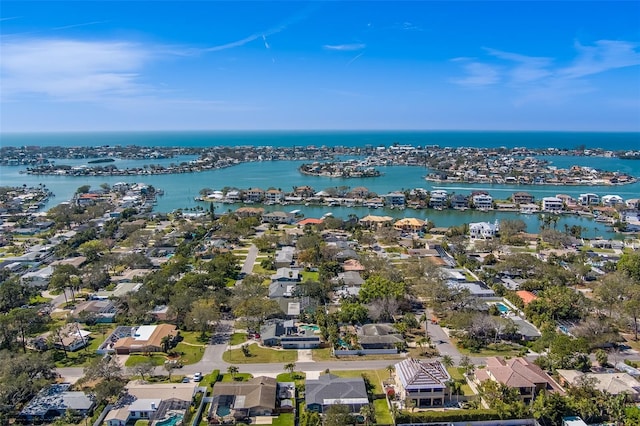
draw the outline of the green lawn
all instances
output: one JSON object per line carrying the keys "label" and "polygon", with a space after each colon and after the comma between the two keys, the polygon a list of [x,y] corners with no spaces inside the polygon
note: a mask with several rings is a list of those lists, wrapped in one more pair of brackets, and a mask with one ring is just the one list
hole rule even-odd
{"label": "green lawn", "polygon": [[321,348],[317,349],[312,349],[312,359],[317,362],[334,360],[349,361],[377,360],[386,360],[393,361],[398,360],[402,358],[401,354],[377,355],[361,355],[341,356],[337,357],[333,356],[330,348]]}
{"label": "green lawn", "polygon": [[192,346],[181,342],[173,349],[181,355],[180,359],[184,365],[194,364],[200,361],[204,353],[204,346]]}
{"label": "green lawn", "polygon": [[278,416],[278,417],[273,419],[271,424],[274,426],[294,426],[294,422],[295,418],[293,413],[283,413]]}
{"label": "green lawn", "polygon": [[[96,338],[90,340],[90,343],[88,347],[74,352],[67,352],[67,356],[65,359],[62,351],[55,351],[55,366],[59,368],[64,367],[80,367],[88,365],[94,358],[100,357],[100,355],[96,353],[96,351],[105,338],[96,334]],[[110,333],[110,330],[106,335],[107,337]]]}
{"label": "green lawn", "polygon": [[182,342],[184,342],[193,345],[205,345],[209,340],[210,335],[206,335],[203,339],[200,332],[190,331],[184,331],[180,330],[180,336],[183,338]]}
{"label": "green lawn", "polygon": [[236,373],[235,376],[230,375],[232,374],[226,373],[221,373],[221,379],[218,381],[224,382],[243,381],[247,381],[253,377],[250,373]]}
{"label": "green lawn", "polygon": [[245,333],[233,333],[231,337],[230,336],[230,340],[229,344],[232,345],[237,345],[243,343],[247,341],[247,334]]}
{"label": "green lawn", "polygon": [[47,303],[51,301],[53,299],[49,298],[46,298],[40,295],[38,295],[31,297],[29,300],[29,304],[32,305]]}
{"label": "green lawn", "polygon": [[508,349],[505,344],[505,349],[492,349],[491,345],[486,348],[482,348],[479,352],[474,352],[468,349],[462,347],[458,344],[458,340],[454,338],[450,338],[453,345],[454,344],[461,354],[466,355],[478,357],[497,356],[504,356],[511,357],[518,356],[523,347],[517,346],[509,346]]}
{"label": "green lawn", "polygon": [[303,271],[302,270],[301,277],[302,275],[302,280],[303,282],[310,281],[318,281],[319,279],[319,272]]}
{"label": "green lawn", "polygon": [[467,384],[466,380],[463,375],[461,369],[456,367],[451,367],[446,369],[453,380],[460,381],[463,383],[461,388],[465,396],[469,396],[474,394],[472,391],[471,387]]}
{"label": "green lawn", "polygon": [[260,275],[270,275],[275,274],[276,270],[269,270],[264,268],[258,263],[256,263],[253,267],[252,273]]}
{"label": "green lawn", "polygon": [[297,351],[293,350],[282,350],[270,349],[261,347],[256,344],[249,345],[250,357],[245,357],[241,349],[226,350],[223,355],[223,361],[233,364],[262,363],[286,363],[295,362],[297,359]]}
{"label": "green lawn", "polygon": [[348,378],[353,378],[362,377],[363,374],[367,375],[372,385],[374,386],[373,391],[374,394],[382,394],[383,392],[382,381],[389,379],[389,373],[385,368],[380,370],[330,370],[330,373],[339,377]]}
{"label": "green lawn", "polygon": [[149,356],[145,355],[136,354],[130,355],[125,364],[126,367],[132,367],[139,364],[150,362],[155,366],[159,366],[163,365],[165,360],[167,359],[164,353],[156,353]]}
{"label": "green lawn", "polygon": [[386,399],[378,399],[373,401],[374,408],[375,412],[376,423],[381,424],[387,424],[392,425],[394,423],[389,407],[388,407]]}

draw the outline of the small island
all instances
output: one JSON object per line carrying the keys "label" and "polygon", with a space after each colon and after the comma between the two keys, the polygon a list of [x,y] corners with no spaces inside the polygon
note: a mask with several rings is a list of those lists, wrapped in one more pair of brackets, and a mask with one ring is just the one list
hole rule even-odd
{"label": "small island", "polygon": [[381,172],[370,165],[366,162],[353,160],[340,162],[328,162],[324,163],[316,162],[309,164],[303,164],[299,167],[299,171],[303,174],[317,176],[345,178],[354,178],[377,177],[382,176]]}

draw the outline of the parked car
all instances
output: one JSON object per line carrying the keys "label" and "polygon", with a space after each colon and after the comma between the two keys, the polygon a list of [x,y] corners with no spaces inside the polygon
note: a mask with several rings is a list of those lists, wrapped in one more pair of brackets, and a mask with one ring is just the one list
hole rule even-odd
{"label": "parked car", "polygon": [[182,379],[182,383],[189,383],[190,381],[191,380],[187,377],[185,377]]}
{"label": "parked car", "polygon": [[201,372],[196,372],[193,377],[193,381],[195,382],[199,382],[201,381],[203,377]]}

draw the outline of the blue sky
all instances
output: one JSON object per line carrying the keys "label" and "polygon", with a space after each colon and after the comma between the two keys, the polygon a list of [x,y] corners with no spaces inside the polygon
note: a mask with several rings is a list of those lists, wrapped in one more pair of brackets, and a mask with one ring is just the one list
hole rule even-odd
{"label": "blue sky", "polygon": [[640,131],[640,2],[471,1],[339,2],[103,1],[1,1],[0,6],[0,131],[275,129],[391,129]]}

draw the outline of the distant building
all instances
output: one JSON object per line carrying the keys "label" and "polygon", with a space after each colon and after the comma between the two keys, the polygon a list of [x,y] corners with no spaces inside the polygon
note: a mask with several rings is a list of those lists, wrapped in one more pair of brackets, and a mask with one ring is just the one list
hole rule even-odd
{"label": "distant building", "polygon": [[563,200],[557,197],[544,197],[542,200],[542,210],[548,212],[558,212],[562,210],[564,205]]}
{"label": "distant building", "polygon": [[585,206],[598,205],[600,202],[600,198],[597,194],[591,193],[585,193],[579,195],[578,201],[581,205]]}
{"label": "distant building", "polygon": [[404,206],[405,204],[405,197],[404,193],[400,192],[392,192],[383,196],[385,200],[385,204],[389,206]]}
{"label": "distant building", "polygon": [[493,199],[490,195],[486,194],[477,194],[479,195],[475,195],[472,197],[473,205],[474,205],[476,209],[483,210],[488,210],[493,208]]}
{"label": "distant building", "polygon": [[533,195],[529,193],[525,192],[516,192],[512,195],[512,199],[513,203],[518,204],[529,204],[533,203],[534,199]]}

